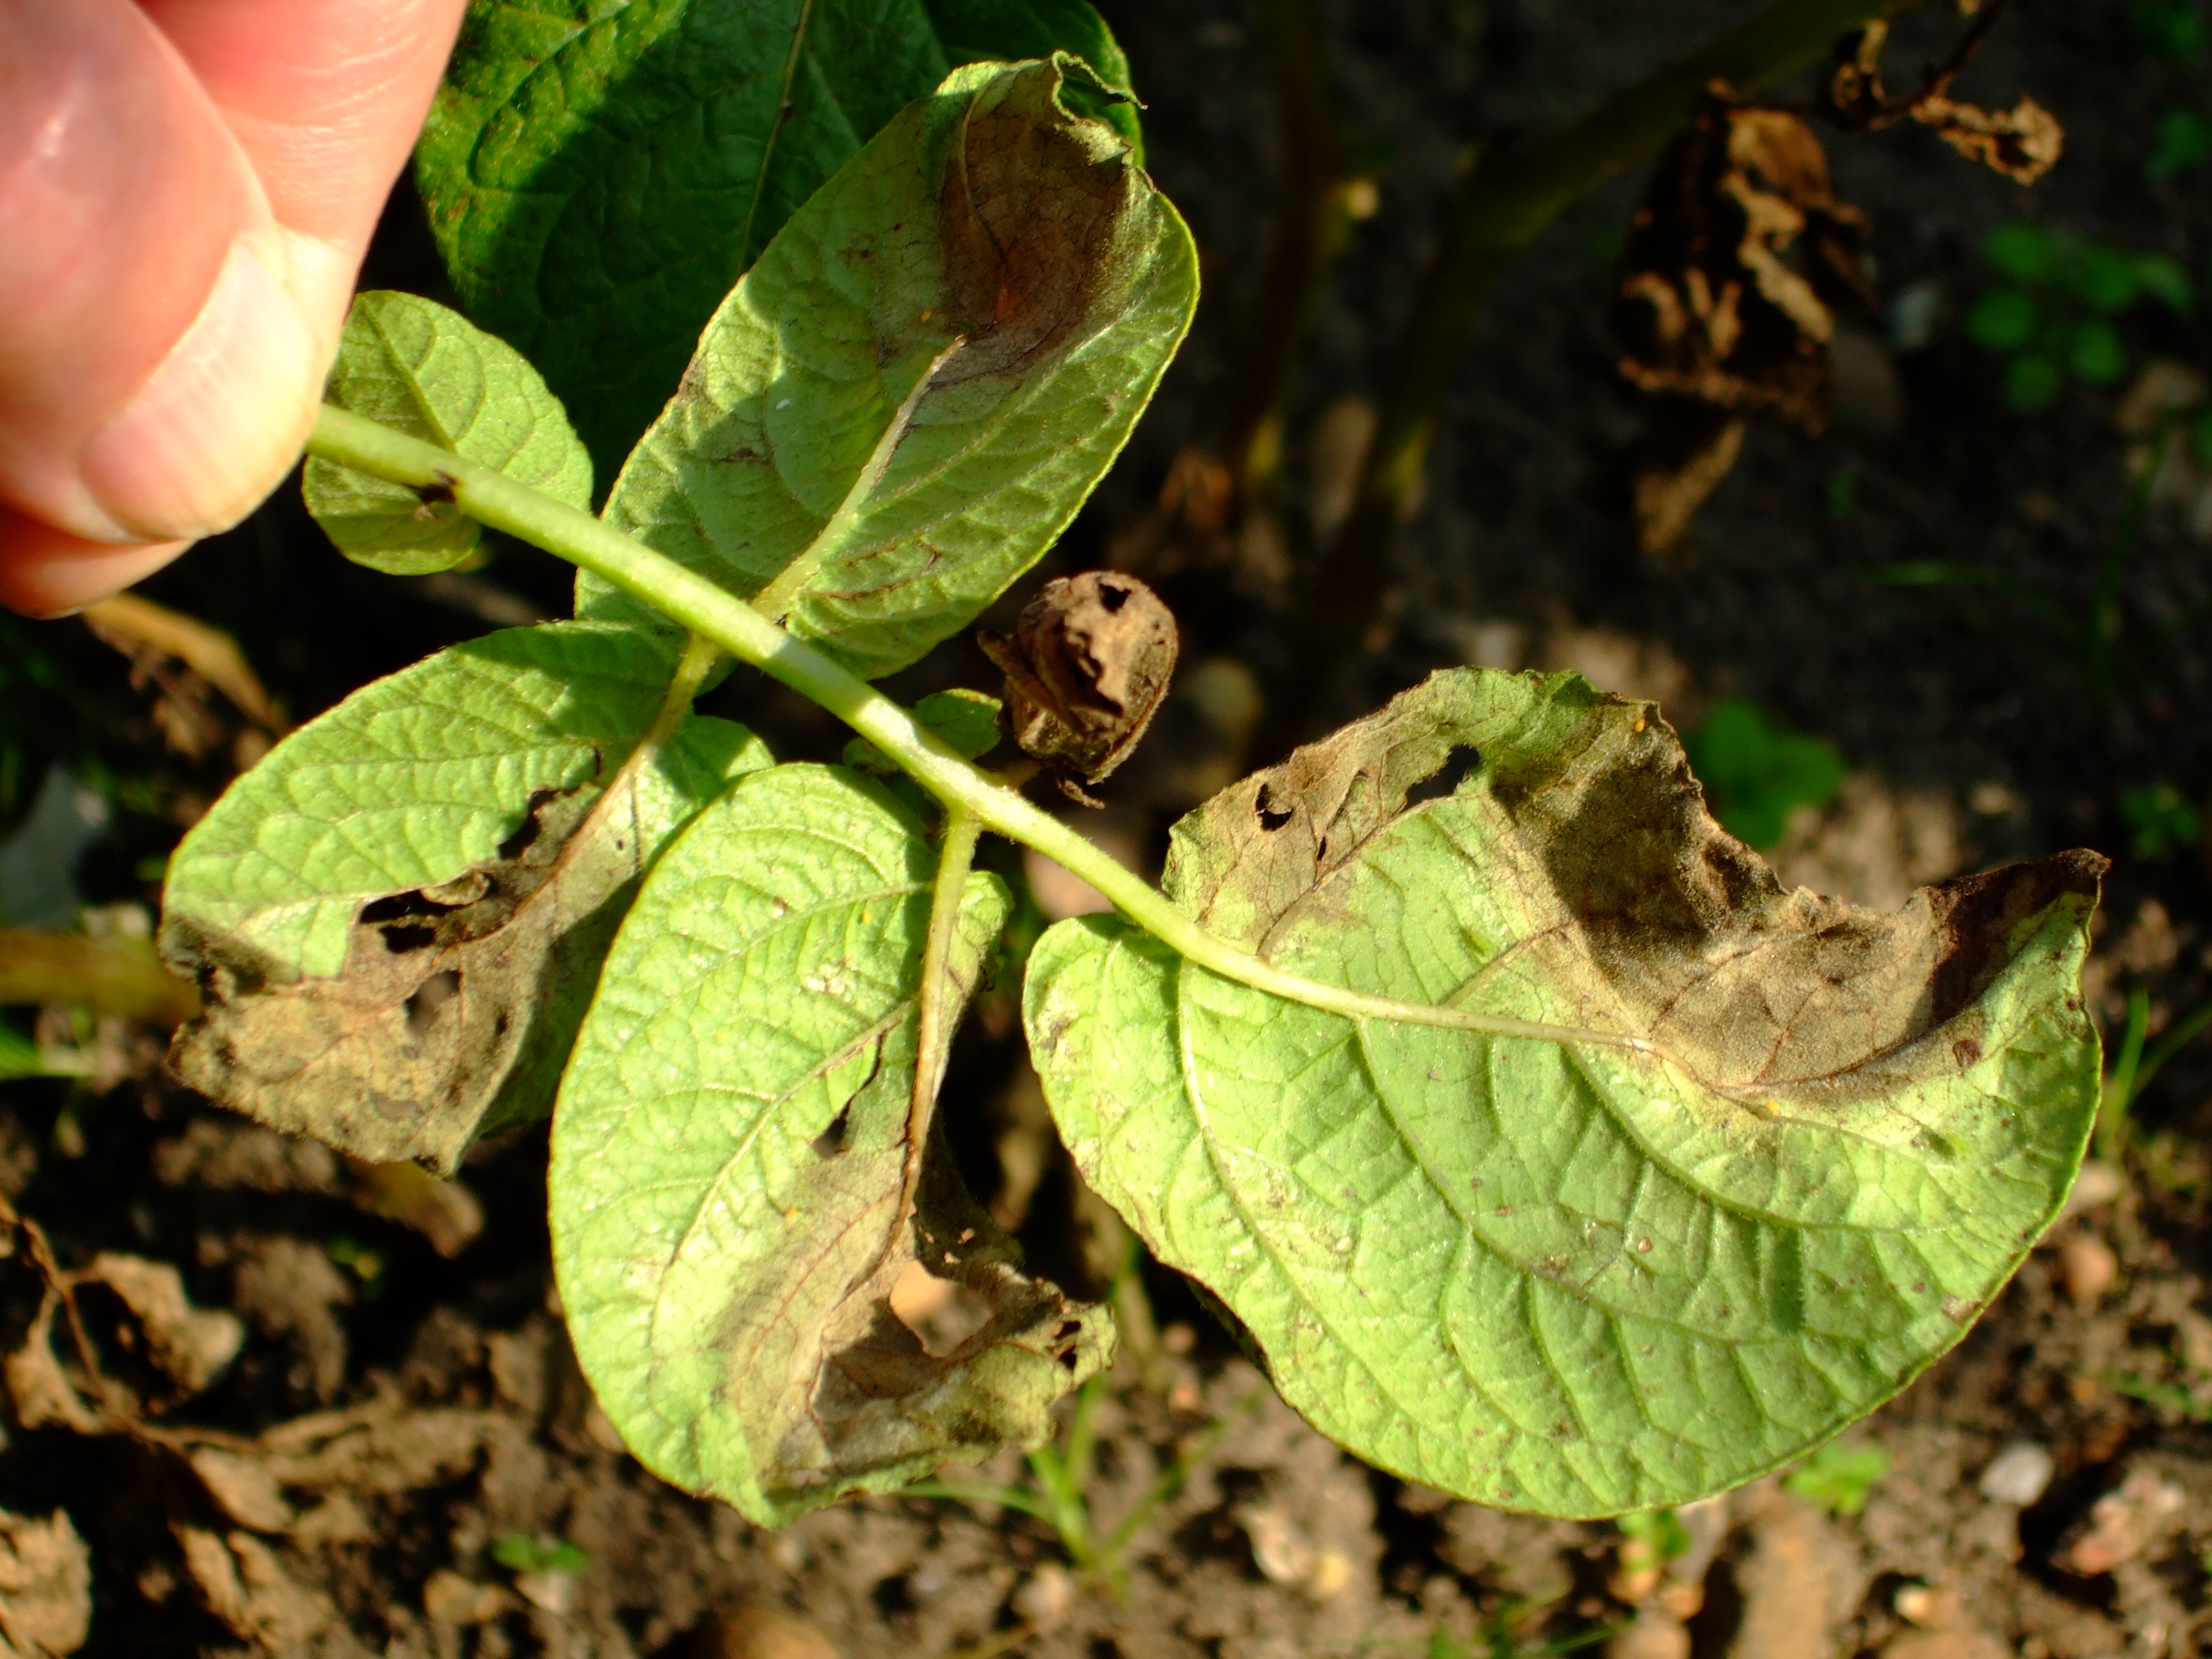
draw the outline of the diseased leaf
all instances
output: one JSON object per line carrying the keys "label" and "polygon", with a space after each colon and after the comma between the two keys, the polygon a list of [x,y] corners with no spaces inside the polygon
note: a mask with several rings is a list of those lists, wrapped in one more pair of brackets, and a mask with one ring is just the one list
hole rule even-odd
{"label": "diseased leaf", "polygon": [[[1108,126],[1066,113],[1054,63],[960,70],[934,95],[908,106],[793,216],[716,313],[676,397],[627,462],[605,509],[608,520],[750,599],[862,674],[876,677],[909,664],[968,623],[1052,544],[1117,453],[1188,326],[1196,295],[1196,258],[1187,230]],[[643,607],[590,575],[578,579],[579,615],[646,623]]]}
{"label": "diseased leaf", "polygon": [[647,760],[637,751],[662,705],[672,666],[653,641],[627,631],[573,623],[498,634],[449,650],[362,690],[289,738],[225,795],[179,847],[166,888],[161,948],[172,965],[197,977],[208,1007],[176,1035],[170,1063],[182,1081],[284,1132],[310,1133],[372,1161],[417,1158],[450,1172],[472,1139],[543,1114],[636,878],[670,836],[735,775],[768,763],[764,749],[740,726],[692,716]]}
{"label": "diseased leaf", "polygon": [[[968,1199],[941,1151],[933,1145],[912,1223],[896,1227],[916,1044],[916,994],[937,857],[918,823],[881,785],[839,769],[788,764],[743,780],[687,830],[655,869],[617,940],[556,1109],[550,1188],[555,1265],[578,1357],[609,1417],[647,1468],[683,1487],[726,1499],[762,1524],[776,1524],[854,1490],[890,1491],[945,1462],[970,1462],[1046,1436],[1051,1404],[1104,1363],[1112,1345],[1109,1317],[1018,1273],[1014,1247]],[[1002,883],[971,874],[951,964],[954,1012],[972,989],[1010,909]],[[926,1340],[894,1313],[893,1285],[927,1272],[969,1307],[967,1328]]]}
{"label": "diseased leaf", "polygon": [[[1679,1503],[1782,1466],[1881,1402],[1958,1339],[2056,1213],[2076,1170],[2098,1101],[2099,1053],[2076,985],[2102,860],[2081,852],[1929,888],[1893,915],[1780,889],[1765,864],[1711,823],[1674,735],[1650,705],[1600,696],[1577,677],[1456,671],[1214,799],[1176,827],[1167,887],[1183,909],[1285,968],[1370,993],[1645,1037],[1662,1054],[1334,1017],[1208,975],[1112,918],[1060,922],[1035,948],[1025,998],[1029,1036],[1054,1115],[1080,1169],[1163,1258],[1217,1292],[1267,1353],[1283,1395],[1327,1434],[1397,1473],[1492,1505],[1586,1516]],[[1450,793],[1416,787],[1458,763],[1472,767]]]}
{"label": "diseased leaf", "polygon": [[[369,290],[356,296],[325,394],[327,401],[499,471],[570,506],[588,508],[592,496],[592,461],[538,373],[514,349],[444,307],[410,294]],[[449,501],[426,501],[416,492],[317,458],[304,467],[303,492],[310,512],[349,559],[392,574],[420,574],[452,568],[477,550],[483,527]]]}
{"label": "diseased leaf", "polygon": [[[1107,86],[1127,94],[1127,64],[1103,21],[1081,0],[646,0],[615,7],[550,9],[524,0],[475,0],[422,137],[416,172],[434,233],[466,312],[536,361],[571,410],[604,475],[610,475],[662,405],[714,307],[787,217],[892,117],[964,62],[1048,57],[1062,49],[1085,60]],[[1138,142],[1133,104],[1086,91],[1081,106]]]}

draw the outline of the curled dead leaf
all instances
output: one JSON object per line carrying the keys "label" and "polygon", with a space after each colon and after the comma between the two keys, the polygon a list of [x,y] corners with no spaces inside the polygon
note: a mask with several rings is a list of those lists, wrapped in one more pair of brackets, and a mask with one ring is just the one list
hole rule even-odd
{"label": "curled dead leaf", "polygon": [[1052,767],[1072,798],[1094,805],[1078,786],[1101,781],[1125,760],[1143,736],[1166,691],[1176,662],[1179,638],[1172,614],[1146,584],[1125,573],[1094,571],[1050,581],[1024,610],[1012,635],[979,635],[978,644],[1006,676],[1006,704],[1012,736],[1024,752]]}
{"label": "curled dead leaf", "polygon": [[1647,555],[1671,553],[1681,542],[1697,510],[1730,471],[1741,451],[1747,422],[1740,416],[1686,399],[1666,399],[1651,418],[1633,485],[1633,513],[1638,546]]}
{"label": "curled dead leaf", "polygon": [[1827,93],[1831,114],[1849,131],[1874,131],[1908,119],[1929,129],[1960,154],[2023,185],[2036,182],[2062,158],[2064,130],[2050,111],[2024,94],[2009,110],[1993,110],[1949,97],[1948,90],[1985,38],[2004,9],[1998,5],[1981,17],[1945,64],[1929,69],[1917,95],[1895,100],[1887,94],[1878,62],[1890,28],[1886,21],[1873,24],[1843,41]]}
{"label": "curled dead leaf", "polygon": [[1869,222],[1862,211],[1833,195],[1824,149],[1806,123],[1782,111],[1733,105],[1717,96],[1707,99],[1692,126],[1666,152],[1636,217],[1613,319],[1625,376],[1645,390],[1690,398],[1723,410],[1771,414],[1815,434],[1826,427],[1834,312],[1864,307],[1871,299],[1860,264]]}

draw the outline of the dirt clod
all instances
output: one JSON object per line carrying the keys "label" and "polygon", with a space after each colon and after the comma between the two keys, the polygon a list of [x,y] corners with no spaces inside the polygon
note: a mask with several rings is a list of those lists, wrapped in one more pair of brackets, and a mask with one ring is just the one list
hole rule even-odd
{"label": "dirt clod", "polygon": [[88,1638],[92,1613],[90,1553],[64,1510],[58,1510],[45,1521],[0,1510],[0,1652],[11,1659],[34,1659],[74,1653]]}

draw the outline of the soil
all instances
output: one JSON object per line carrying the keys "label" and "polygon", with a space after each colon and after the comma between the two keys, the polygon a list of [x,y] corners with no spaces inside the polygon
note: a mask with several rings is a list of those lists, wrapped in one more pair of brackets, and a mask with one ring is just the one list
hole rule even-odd
{"label": "soil", "polygon": [[[1601,1640],[1619,1658],[2150,1658],[2212,1651],[2211,1059],[2185,1048],[2160,1074],[2052,1234],[1957,1350],[1846,1440],[1887,1454],[1887,1472],[1825,1504],[1773,1480],[1683,1511],[1673,1559],[1639,1559],[1615,1526],[1508,1516],[1409,1486],[1349,1459],[1286,1410],[1175,1274],[1145,1268],[1149,1313],[1099,1406],[1091,1510],[1107,1532],[1167,1475],[1174,1486],[1098,1583],[1074,1583],[1051,1528],[990,1502],[849,1502],[773,1534],[656,1482],[620,1450],[568,1350],[547,1262],[542,1132],[478,1149],[456,1194],[396,1182],[224,1115],[161,1080],[157,1033],[101,1027],[94,1079],[0,1085],[0,1192],[30,1221],[0,1272],[11,1410],[0,1475],[0,1641],[89,1654],[935,1656],[1255,1659],[1356,1652],[1528,1654]],[[2193,851],[2136,852],[2122,794],[2155,783],[2203,800],[2212,731],[2205,534],[2178,494],[2121,543],[2131,446],[2113,423],[2126,386],[2073,389],[2036,417],[2006,411],[1998,364],[1960,329],[1990,228],[2021,218],[2212,272],[2205,175],[2154,185],[2142,162],[2187,74],[2143,52],[2118,0],[2028,0],[2007,19],[1960,89],[2000,106],[2027,89],[2067,126],[2066,159],[2033,189],[2006,183],[1911,130],[1829,142],[1840,191],[1870,211],[1878,285],[1948,318],[1923,343],[1880,314],[1855,324],[1837,429],[1820,440],[1754,424],[1740,461],[1666,560],[1639,556],[1627,524],[1628,476],[1650,407],[1618,377],[1603,317],[1639,173],[1569,211],[1496,285],[1443,423],[1426,494],[1387,573],[1393,620],[1333,713],[1353,714],[1444,663],[1574,666],[1692,725],[1716,696],[1742,696],[1838,746],[1855,769],[1832,805],[1800,811],[1776,857],[1785,878],[1882,905],[1940,876],[2087,843],[2115,856],[2087,992],[2114,1034],[2140,990],[2153,1036],[2212,996],[2212,907]],[[1267,82],[1240,0],[1109,0],[1144,94],[1152,169],[1197,232],[1209,288],[1198,329],[1124,460],[1042,574],[1146,560],[1186,630],[1183,685],[1097,821],[1138,860],[1156,854],[1167,819],[1231,775],[1255,679],[1281,672],[1279,552],[1161,561],[1139,533],[1176,455],[1220,422],[1266,234],[1274,149]],[[1302,368],[1281,536],[1295,554],[1395,338],[1462,145],[1561,121],[1747,9],[1741,0],[1332,0],[1322,8],[1351,144],[1380,180],[1380,210],[1354,234]],[[464,579],[385,580],[337,559],[288,492],[144,590],[233,633],[295,720],[435,647],[565,605],[562,572],[521,550]],[[8,632],[50,665],[37,741],[125,781],[116,829],[77,871],[94,900],[151,905],[161,854],[257,743],[239,720],[186,753],[174,697],[71,623]],[[1006,1006],[987,1004],[957,1051],[947,1098],[963,1165],[1043,1271],[1095,1295],[1121,1239],[1053,1146]],[[2077,619],[2118,544],[2108,684],[2089,638],[1990,588],[1896,586],[1884,566],[1946,559],[1997,568]],[[716,708],[754,722],[785,757],[835,757],[842,735],[808,707],[733,680]],[[414,204],[402,192],[370,262],[369,283],[441,292]],[[2146,311],[2128,322],[2135,356],[2212,364],[2203,333]],[[76,1330],[41,1297],[38,1239],[71,1281],[83,1339],[115,1393],[85,1383]],[[996,682],[965,648],[944,652],[893,689]],[[1942,5],[1903,26],[1893,64],[1938,50],[1960,23]],[[1013,1456],[973,1478],[1016,1480]]]}

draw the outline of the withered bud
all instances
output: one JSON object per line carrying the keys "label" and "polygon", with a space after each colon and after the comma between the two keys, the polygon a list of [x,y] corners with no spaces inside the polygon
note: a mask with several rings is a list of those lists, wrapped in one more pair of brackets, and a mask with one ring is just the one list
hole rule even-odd
{"label": "withered bud", "polygon": [[1070,797],[1095,805],[1079,785],[1099,782],[1123,762],[1139,741],[1164,695],[1176,663],[1179,639],[1172,614],[1146,583],[1121,572],[1096,571],[1051,580],[1023,611],[1012,635],[978,635],[978,645],[1006,675],[1005,702],[1010,732],[1021,750],[1053,769]]}

